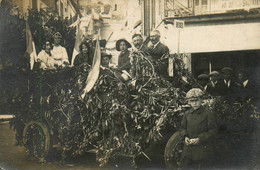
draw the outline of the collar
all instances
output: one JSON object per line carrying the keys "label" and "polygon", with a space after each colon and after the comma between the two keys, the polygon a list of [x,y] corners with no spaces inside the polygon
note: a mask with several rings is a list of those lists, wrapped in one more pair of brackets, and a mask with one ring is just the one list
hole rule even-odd
{"label": "collar", "polygon": [[215,85],[216,85],[218,81],[213,82],[212,80],[211,82],[212,86],[215,87]]}
{"label": "collar", "polygon": [[225,80],[224,78],[224,82],[229,88],[231,81],[232,80]]}
{"label": "collar", "polygon": [[249,80],[247,80],[243,82],[243,86],[246,87],[248,83]]}
{"label": "collar", "polygon": [[200,108],[199,108],[196,110],[195,110],[192,108],[191,114],[200,114],[204,109],[203,105],[202,107],[201,105]]}
{"label": "collar", "polygon": [[159,41],[155,44],[153,49],[157,47],[157,45],[161,42]]}

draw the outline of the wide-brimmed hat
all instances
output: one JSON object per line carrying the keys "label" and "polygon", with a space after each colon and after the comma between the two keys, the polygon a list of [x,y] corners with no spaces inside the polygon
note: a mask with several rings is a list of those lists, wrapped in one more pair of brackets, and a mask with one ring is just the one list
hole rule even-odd
{"label": "wide-brimmed hat", "polygon": [[188,91],[186,95],[186,99],[198,98],[203,96],[203,91],[199,88],[192,88],[192,89]]}
{"label": "wide-brimmed hat", "polygon": [[215,76],[219,75],[219,72],[217,71],[213,71],[208,75],[210,76],[214,76],[215,74]]}
{"label": "wide-brimmed hat", "polygon": [[107,52],[101,52],[101,58],[104,57],[108,57],[110,60],[112,57],[112,55],[110,54],[105,53]]}
{"label": "wide-brimmed hat", "polygon": [[120,47],[119,49],[120,45],[120,44],[123,40],[126,44],[127,49],[128,48],[132,47],[130,43],[125,39],[120,39],[116,41],[116,50],[119,51],[120,51]]}
{"label": "wide-brimmed hat", "polygon": [[220,70],[224,73],[225,72],[232,72],[233,70],[233,69],[229,67],[225,67]]}
{"label": "wide-brimmed hat", "polygon": [[200,74],[198,77],[198,79],[208,79],[210,77],[206,74]]}

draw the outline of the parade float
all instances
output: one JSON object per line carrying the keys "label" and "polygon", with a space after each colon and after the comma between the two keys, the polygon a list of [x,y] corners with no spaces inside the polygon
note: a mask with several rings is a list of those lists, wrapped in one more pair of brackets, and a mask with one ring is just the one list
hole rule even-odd
{"label": "parade float", "polygon": [[[57,154],[62,162],[92,150],[96,155],[96,159],[100,166],[104,166],[113,158],[121,156],[132,158],[133,167],[137,167],[135,158],[141,155],[149,159],[146,149],[164,138],[162,131],[169,129],[172,136],[167,143],[164,155],[166,167],[171,168],[177,168],[182,153],[183,139],[183,134],[178,131],[183,113],[189,108],[185,99],[186,91],[197,84],[189,72],[185,69],[183,61],[184,54],[179,55],[175,54],[169,55],[174,61],[175,75],[169,79],[158,75],[154,68],[155,63],[151,62],[144,53],[132,53],[131,79],[125,82],[117,76],[100,75],[91,91],[87,93],[85,97],[81,98],[88,74],[91,68],[84,64],[76,68],[72,67],[58,68],[54,70],[42,70],[38,69],[30,70],[28,66],[29,62],[24,55],[25,47],[20,45],[25,43],[25,21],[17,16],[10,16],[1,7],[1,17],[9,16],[8,27],[18,23],[18,26],[7,29],[18,41],[6,40],[18,47],[16,53],[0,51],[8,56],[1,56],[3,61],[11,60],[12,65],[4,64],[1,70],[1,79],[9,84],[1,91],[9,101],[5,105],[15,117],[10,121],[10,125],[16,132],[17,144],[25,147],[29,156],[36,158],[42,162],[52,160],[52,156]],[[251,137],[256,134],[259,121],[259,113],[252,100],[234,104],[220,98],[214,98],[209,95],[204,100],[216,114],[220,125],[218,138],[221,142],[215,147],[219,149],[219,154],[228,153],[233,156],[224,161],[230,160],[237,154],[241,154],[241,144],[245,142],[252,144],[257,144],[257,138]],[[66,38],[63,44],[72,52],[73,40],[75,31],[59,24],[55,20],[40,26],[37,19],[38,14],[29,16],[29,22],[35,42],[42,42],[49,37],[56,31],[61,32]],[[35,68],[39,68],[36,63]],[[6,79],[4,75],[8,75]]]}

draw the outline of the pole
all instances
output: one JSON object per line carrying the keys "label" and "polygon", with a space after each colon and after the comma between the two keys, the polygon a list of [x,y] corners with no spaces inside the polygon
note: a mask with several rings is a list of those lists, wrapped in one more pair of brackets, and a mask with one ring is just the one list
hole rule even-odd
{"label": "pole", "polygon": [[180,29],[178,29],[178,41],[177,54],[179,55],[180,41]]}
{"label": "pole", "polygon": [[209,59],[209,73],[213,72],[212,71],[211,56],[210,54]]}

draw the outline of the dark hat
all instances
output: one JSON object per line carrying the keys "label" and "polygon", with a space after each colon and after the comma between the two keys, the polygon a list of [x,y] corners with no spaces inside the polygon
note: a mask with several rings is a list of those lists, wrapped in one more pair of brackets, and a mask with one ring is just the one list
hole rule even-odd
{"label": "dark hat", "polygon": [[120,39],[116,41],[116,50],[119,51],[120,51],[120,50],[119,46],[122,41],[124,41],[126,44],[127,48],[130,48],[131,46],[131,45],[127,40],[123,39]]}
{"label": "dark hat", "polygon": [[101,58],[104,57],[108,57],[110,60],[112,57],[112,55],[110,54],[104,53],[106,52],[101,52]]}
{"label": "dark hat", "polygon": [[217,71],[212,71],[209,75],[209,76],[218,75],[219,75],[219,72]]}
{"label": "dark hat", "polygon": [[232,72],[234,70],[229,67],[225,67],[220,70],[223,72]]}
{"label": "dark hat", "polygon": [[210,77],[206,74],[200,74],[198,77],[198,79],[208,79]]}
{"label": "dark hat", "polygon": [[54,38],[60,38],[61,40],[62,36],[59,32],[58,33],[57,31],[54,35]]}

